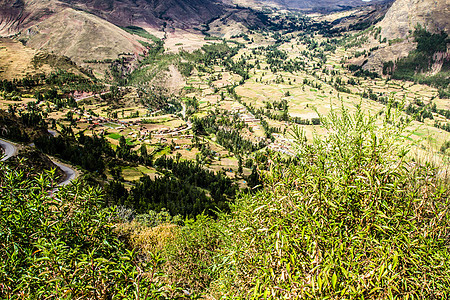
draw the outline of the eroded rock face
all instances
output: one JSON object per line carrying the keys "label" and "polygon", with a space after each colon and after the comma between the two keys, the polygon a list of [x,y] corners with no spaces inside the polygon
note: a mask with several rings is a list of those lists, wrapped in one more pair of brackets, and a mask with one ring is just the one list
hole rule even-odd
{"label": "eroded rock face", "polygon": [[385,16],[385,18],[378,25],[382,27],[381,36],[390,40],[399,38],[404,39],[412,32],[417,24],[421,25],[431,32],[439,32],[444,31],[449,33],[450,27],[450,4],[449,0],[397,0],[392,5]]}
{"label": "eroded rock face", "polygon": [[[450,34],[450,4],[449,0],[396,0],[388,10],[383,20],[375,26],[381,27],[380,36],[388,41],[393,41],[392,45],[382,44],[379,50],[373,52],[368,58],[362,68],[381,73],[383,62],[392,61],[408,56],[409,52],[415,49],[417,45],[414,41],[413,33],[417,24],[431,32],[436,33],[445,32]],[[432,72],[437,73],[442,66],[443,58],[437,59]],[[445,53],[440,54],[445,56]]]}
{"label": "eroded rock face", "polygon": [[371,54],[371,55],[368,59],[366,64],[364,65],[364,69],[377,72],[382,75],[383,63],[389,61],[394,61],[400,58],[406,57],[412,51],[416,48],[416,43],[406,40],[405,41],[393,45],[388,47],[382,48],[375,52]]}
{"label": "eroded rock face", "polygon": [[0,34],[3,35],[14,34],[17,30],[20,24],[26,16],[24,13],[25,3],[21,0],[12,1],[8,0],[0,0]]}

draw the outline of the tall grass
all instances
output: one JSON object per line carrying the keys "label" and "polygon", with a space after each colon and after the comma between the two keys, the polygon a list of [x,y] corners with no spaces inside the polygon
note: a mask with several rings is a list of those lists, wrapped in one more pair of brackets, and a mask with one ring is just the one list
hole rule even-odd
{"label": "tall grass", "polygon": [[316,136],[309,146],[300,131],[296,132],[300,165],[282,166],[274,162],[270,171],[263,172],[264,188],[254,194],[244,195],[237,200],[231,215],[223,218],[223,229],[228,238],[228,244],[218,255],[216,261],[226,262],[226,271],[219,274],[213,286],[212,294],[216,297],[243,299],[297,299],[301,298],[328,299],[448,299],[450,291],[449,245],[450,241],[449,189],[446,181],[437,175],[435,169],[429,164],[410,163],[406,157],[408,150],[401,138],[407,125],[401,122],[398,113],[388,108],[383,115],[370,116],[358,108],[354,114],[342,108],[321,120],[328,133],[325,137]]}

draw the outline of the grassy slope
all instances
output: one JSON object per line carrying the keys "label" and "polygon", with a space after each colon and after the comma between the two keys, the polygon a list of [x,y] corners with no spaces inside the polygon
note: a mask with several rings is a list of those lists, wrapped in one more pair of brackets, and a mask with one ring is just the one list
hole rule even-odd
{"label": "grassy slope", "polygon": [[21,43],[8,38],[0,38],[0,79],[12,80],[43,73],[49,74],[51,72],[58,70],[63,70],[80,75],[82,74],[78,67],[73,64],[70,59],[51,54],[49,54],[32,49],[21,44]]}
{"label": "grassy slope", "polygon": [[76,62],[80,64],[88,60],[93,60],[116,59],[119,53],[142,53],[144,47],[137,41],[137,37],[98,17],[88,13],[68,8],[55,13],[39,23],[39,26],[34,26],[30,29],[36,33],[31,36],[19,36],[19,38],[23,38],[30,47],[54,52],[57,54],[69,56]]}

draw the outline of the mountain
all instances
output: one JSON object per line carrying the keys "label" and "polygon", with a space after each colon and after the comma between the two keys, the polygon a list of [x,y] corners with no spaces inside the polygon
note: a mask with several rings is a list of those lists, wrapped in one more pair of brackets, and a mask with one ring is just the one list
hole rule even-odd
{"label": "mountain", "polygon": [[141,35],[122,28],[128,26],[140,26],[160,32],[177,29],[191,30],[222,14],[226,5],[212,0],[171,0],[167,1],[157,0],[98,0],[94,1],[80,0],[0,0],[0,36],[13,36],[29,47],[69,57],[77,63],[82,64],[87,61],[102,61],[108,59],[117,59],[120,54],[127,53],[136,57],[146,51],[146,45],[150,44],[155,40],[152,36],[144,31]]}
{"label": "mountain", "polygon": [[[365,63],[364,68],[376,71],[381,74],[383,63],[396,60],[407,57],[410,53],[416,49],[415,39],[413,33],[418,25],[430,32],[438,34],[442,32],[450,34],[450,23],[449,19],[450,11],[450,7],[447,0],[396,0],[391,6],[381,21],[375,26],[380,28],[380,42],[383,38],[388,43],[382,43],[379,48],[370,55]],[[448,59],[448,54],[442,53],[441,58],[432,69],[436,70],[440,70],[444,61]]]}
{"label": "mountain", "polygon": [[263,0],[259,0],[260,3],[267,3],[277,4],[283,7],[292,9],[311,10],[317,11],[317,10],[325,12],[346,9],[355,7],[381,3],[392,2],[392,0],[365,0],[367,1],[359,0],[268,0],[270,1]]}
{"label": "mountain", "polygon": [[145,25],[153,27],[159,27],[167,25],[167,23],[173,23],[178,27],[183,27],[187,28],[196,25],[202,24],[215,17],[223,13],[226,5],[222,2],[214,0],[101,0],[90,1],[86,0],[16,0],[12,1],[8,0],[0,0],[0,34],[13,33],[21,30],[67,8],[79,11],[85,11],[102,18],[116,25],[122,26],[135,25]]}
{"label": "mountain", "polygon": [[378,25],[382,28],[380,36],[385,37],[389,40],[399,38],[403,39],[407,37],[411,31],[413,31],[417,24],[421,25],[429,31],[437,33],[443,31],[449,33],[450,31],[450,6],[448,0],[396,0],[386,14],[384,18]]}
{"label": "mountain", "polygon": [[[166,39],[166,46],[181,44],[180,37],[185,37],[187,33],[195,35],[195,44],[182,41],[186,48],[198,48],[204,42],[199,30],[207,30],[211,33],[226,36],[237,34],[254,25],[262,26],[261,21],[251,8],[259,9],[267,6],[324,12],[346,9],[365,5],[365,11],[348,16],[336,21],[334,25],[349,29],[355,29],[354,24],[372,24],[381,18],[393,0],[319,0],[315,1],[309,0],[93,0],[0,0],[0,36],[13,36],[27,46],[36,49],[71,58],[75,62],[86,67],[90,61],[116,60],[121,54],[126,54],[135,59],[146,51],[146,47],[156,40],[149,32]],[[442,30],[448,32],[449,26],[448,17],[450,8],[446,4],[447,0],[396,0],[389,9],[383,21],[378,24],[381,28],[381,36],[391,40],[400,38],[404,39],[416,24],[423,24],[428,29],[435,32]],[[376,61],[379,66],[383,57],[395,58],[407,55],[412,45],[405,47],[396,43],[391,54],[386,54],[390,48],[383,47],[383,54],[368,62]],[[106,65],[96,64],[93,67],[99,74],[104,74]],[[126,28],[131,26],[141,29],[140,33]]]}
{"label": "mountain", "polygon": [[72,8],[61,2],[52,0],[19,0],[11,4],[6,0],[2,0],[0,4],[0,34],[4,36],[14,36],[24,44],[32,48],[70,57],[77,63],[81,64],[86,60],[93,60],[116,59],[120,53],[131,53],[135,54],[142,53],[145,49],[136,37],[113,24],[88,12]]}
{"label": "mountain", "polygon": [[159,27],[168,25],[168,23],[178,28],[191,28],[197,25],[202,24],[224,13],[224,3],[213,0],[112,0],[97,0],[93,1],[87,0],[63,0],[61,1],[74,8],[84,10],[103,18],[117,25],[125,26],[132,25],[155,26]]}

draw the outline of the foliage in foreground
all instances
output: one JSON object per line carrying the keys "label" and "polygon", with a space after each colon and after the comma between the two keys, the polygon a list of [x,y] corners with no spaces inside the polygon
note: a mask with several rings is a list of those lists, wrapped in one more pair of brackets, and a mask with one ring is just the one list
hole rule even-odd
{"label": "foliage in foreground", "polygon": [[[113,229],[113,209],[101,209],[99,190],[83,189],[78,185],[61,191],[54,197],[48,197],[49,181],[46,177],[27,177],[23,170],[0,164],[0,298],[102,298],[139,299],[196,298],[198,292],[206,292],[213,298],[258,299],[447,299],[450,293],[449,243],[450,237],[449,192],[447,181],[432,167],[408,161],[406,148],[401,146],[406,126],[388,109],[382,116],[369,116],[360,110],[351,115],[344,109],[320,120],[328,133],[327,137],[316,138],[310,146],[299,131],[296,137],[299,143],[297,164],[288,166],[274,162],[269,171],[262,172],[263,187],[253,193],[239,196],[228,215],[222,215],[216,220],[200,215],[195,220],[186,220],[183,226],[175,226],[169,217],[155,223],[151,214],[127,224],[117,231]],[[118,238],[118,234],[125,235],[139,257]]]}
{"label": "foliage in foreground", "polygon": [[11,167],[0,161],[0,298],[5,299],[161,299],[174,298],[181,290],[164,285],[160,267],[163,262],[157,255],[149,256],[145,262],[141,262],[135,254],[118,237],[114,229],[114,208],[102,209],[100,190],[91,188],[84,189],[79,182],[70,187],[61,189],[54,195],[49,195],[52,174],[28,176],[27,172],[19,167]]}
{"label": "foliage in foreground", "polygon": [[359,110],[353,116],[343,109],[339,114],[334,112],[321,120],[328,132],[327,137],[316,138],[311,146],[306,144],[302,135],[298,133],[300,165],[287,167],[274,164],[271,170],[263,174],[265,187],[255,193],[240,197],[232,209],[232,215],[223,219],[224,232],[228,235],[229,243],[215,258],[217,265],[225,262],[229,271],[220,273],[213,287],[216,297],[256,299],[296,299],[300,298],[327,299],[444,299],[450,296],[450,231],[449,192],[447,182],[439,177],[431,166],[407,162],[405,148],[400,147],[399,139],[406,125],[395,121],[388,109],[382,121]]}

